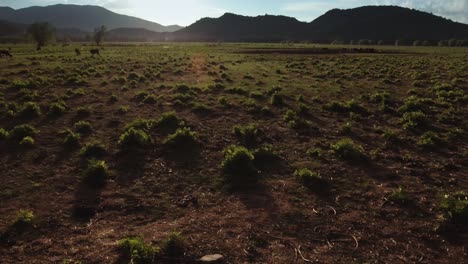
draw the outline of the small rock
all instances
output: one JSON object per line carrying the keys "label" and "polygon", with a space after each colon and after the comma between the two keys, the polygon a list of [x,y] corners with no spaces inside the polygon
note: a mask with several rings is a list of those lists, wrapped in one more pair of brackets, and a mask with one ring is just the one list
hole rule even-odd
{"label": "small rock", "polygon": [[224,258],[224,256],[220,254],[215,254],[211,255],[206,255],[201,258],[200,261],[204,263],[217,263],[221,262]]}

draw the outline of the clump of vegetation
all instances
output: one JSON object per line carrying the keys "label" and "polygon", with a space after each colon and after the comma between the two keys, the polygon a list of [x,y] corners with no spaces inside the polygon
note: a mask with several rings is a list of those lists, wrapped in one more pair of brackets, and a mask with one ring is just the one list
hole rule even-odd
{"label": "clump of vegetation", "polygon": [[458,193],[449,194],[445,195],[440,203],[440,208],[444,211],[446,215],[446,219],[457,223],[461,223],[467,225],[468,221],[468,195],[464,192],[456,192]]}
{"label": "clump of vegetation", "polygon": [[87,107],[79,107],[76,112],[78,117],[86,117],[90,116],[91,112],[91,108]]}
{"label": "clump of vegetation", "polygon": [[109,175],[109,169],[105,161],[101,160],[100,160],[93,159],[89,160],[86,168],[84,172],[84,174],[86,182],[93,186],[100,187],[102,187],[106,182]]}
{"label": "clump of vegetation", "polygon": [[307,153],[306,153],[309,157],[316,158],[320,157],[322,156],[322,152],[323,152],[321,148],[314,148],[307,150]]}
{"label": "clump of vegetation", "polygon": [[388,129],[383,132],[382,137],[386,140],[393,143],[397,143],[401,140],[400,139],[396,133],[392,130],[391,130]]}
{"label": "clump of vegetation", "polygon": [[38,104],[34,102],[25,102],[19,111],[18,114],[20,117],[26,118],[30,118],[39,117],[41,114],[41,110]]}
{"label": "clump of vegetation", "polygon": [[20,209],[17,214],[16,218],[14,222],[14,225],[19,226],[24,226],[31,225],[33,222],[35,218],[34,212],[30,210]]}
{"label": "clump of vegetation", "polygon": [[56,117],[61,115],[66,111],[67,107],[65,103],[66,102],[61,101],[60,102],[56,102],[51,104],[49,107],[48,115],[52,117]]}
{"label": "clump of vegetation", "polygon": [[420,146],[428,148],[432,148],[437,146],[444,142],[442,138],[441,138],[433,132],[431,131],[427,131],[429,132],[424,133],[419,139],[417,143]]}
{"label": "clump of vegetation", "polygon": [[295,170],[294,174],[301,183],[305,186],[309,188],[318,187],[322,187],[325,182],[323,178],[321,177],[320,173],[314,172],[306,168],[301,168],[303,169]]}
{"label": "clump of vegetation", "polygon": [[96,158],[104,156],[107,152],[107,149],[105,145],[101,143],[97,142],[90,142],[92,143],[87,143],[80,151],[80,155],[87,158]]}
{"label": "clump of vegetation", "polygon": [[429,120],[426,115],[422,112],[421,111],[418,111],[414,112],[408,112],[403,115],[403,127],[406,129],[415,129],[425,127],[429,124]]}
{"label": "clump of vegetation", "polygon": [[225,175],[225,179],[227,183],[238,186],[239,185],[246,185],[253,182],[258,181],[257,170],[254,165],[254,155],[246,148],[242,146],[237,146],[233,145],[224,150],[224,159],[221,164],[223,170]]}
{"label": "clump of vegetation", "polygon": [[63,143],[65,147],[70,148],[76,147],[80,145],[79,139],[80,141],[80,135],[77,133],[72,132],[74,131],[68,130],[66,131],[66,135]]}
{"label": "clump of vegetation", "polygon": [[118,241],[118,245],[125,255],[130,259],[130,263],[137,264],[149,264],[154,263],[155,258],[157,254],[159,254],[160,250],[158,247],[154,247],[144,242],[143,238],[136,237],[138,238],[126,238]]}
{"label": "clump of vegetation", "polygon": [[409,200],[408,194],[406,192],[402,187],[399,187],[399,188],[393,191],[390,195],[388,199],[393,202],[403,204],[408,202]]}
{"label": "clump of vegetation", "polygon": [[272,94],[270,100],[271,105],[278,107],[281,107],[285,105],[285,102],[284,97],[281,93],[277,92],[276,92]]}
{"label": "clump of vegetation", "polygon": [[345,102],[341,102],[333,101],[323,106],[324,109],[329,111],[343,113],[353,112],[356,113],[365,113],[368,111],[363,106],[356,101],[356,100],[352,99],[352,100]]}
{"label": "clump of vegetation", "polygon": [[253,150],[252,154],[254,155],[254,165],[260,168],[260,167],[264,167],[272,162],[276,161],[280,159],[279,155],[274,151],[273,146],[269,144],[265,144]]}
{"label": "clump of vegetation", "polygon": [[19,142],[26,137],[31,137],[38,133],[39,131],[35,128],[33,126],[26,124],[22,124],[24,125],[19,125],[14,127],[9,133],[9,139],[15,142]]}
{"label": "clump of vegetation", "polygon": [[177,117],[176,112],[172,111],[173,112],[167,112],[162,114],[160,118],[156,121],[156,124],[157,128],[164,130],[166,132],[172,132],[179,127],[185,123]]}
{"label": "clump of vegetation", "polygon": [[2,128],[0,128],[0,141],[2,140],[6,140],[4,139],[8,138],[9,134],[10,133],[6,130]]}
{"label": "clump of vegetation", "polygon": [[142,148],[146,147],[152,143],[152,139],[151,138],[145,131],[131,127],[131,128],[125,131],[119,138],[119,139],[118,143],[122,149]]}
{"label": "clump of vegetation", "polygon": [[288,109],[290,110],[287,110],[283,117],[283,120],[287,122],[289,127],[293,129],[306,129],[310,127],[310,123],[306,120],[300,117],[299,116],[294,110]]}
{"label": "clump of vegetation", "polygon": [[180,257],[184,255],[186,246],[185,245],[185,240],[181,233],[177,232],[173,232],[169,234],[169,236],[160,244],[161,253],[168,257]]}
{"label": "clump of vegetation", "polygon": [[93,129],[91,123],[87,121],[83,121],[83,120],[74,124],[75,130],[80,133],[85,134],[91,133]]}
{"label": "clump of vegetation", "polygon": [[20,145],[24,147],[30,147],[34,146],[35,142],[35,141],[31,136],[27,136],[25,137],[20,141]]}
{"label": "clump of vegetation", "polygon": [[402,107],[401,106],[398,110],[403,113],[414,112],[420,111],[424,111],[426,107],[425,105],[428,103],[428,99],[424,99],[416,97],[417,96],[412,96],[408,97]]}
{"label": "clump of vegetation", "polygon": [[185,149],[183,150],[191,149],[195,148],[198,144],[197,140],[198,136],[196,132],[191,131],[191,129],[187,127],[183,127],[185,128],[180,128],[176,130],[176,132],[168,136],[167,137],[163,142],[164,145],[170,148],[179,149]]}
{"label": "clump of vegetation", "polygon": [[331,145],[331,149],[335,155],[342,159],[353,160],[363,159],[365,157],[363,153],[364,151],[365,150],[361,147],[363,146],[358,145],[348,138],[345,138]]}
{"label": "clump of vegetation", "polygon": [[233,130],[235,135],[243,145],[248,146],[253,146],[259,142],[260,141],[259,136],[260,138],[261,130],[254,124],[248,124],[250,125],[243,126],[239,125],[235,126]]}

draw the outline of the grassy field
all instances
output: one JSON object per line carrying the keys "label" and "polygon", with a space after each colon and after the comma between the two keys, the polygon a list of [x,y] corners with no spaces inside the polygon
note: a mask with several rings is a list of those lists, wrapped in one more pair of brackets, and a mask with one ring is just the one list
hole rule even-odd
{"label": "grassy field", "polygon": [[[223,254],[227,263],[461,263],[467,258],[468,224],[468,146],[467,127],[468,49],[381,47],[369,52],[334,46],[260,44],[164,44],[146,45],[107,44],[101,50],[101,56],[91,57],[90,46],[49,46],[38,54],[32,45],[2,45],[0,49],[11,47],[13,58],[0,57],[0,254],[2,263],[169,263],[194,263],[205,254]],[[75,56],[75,48],[81,48],[81,56]]]}

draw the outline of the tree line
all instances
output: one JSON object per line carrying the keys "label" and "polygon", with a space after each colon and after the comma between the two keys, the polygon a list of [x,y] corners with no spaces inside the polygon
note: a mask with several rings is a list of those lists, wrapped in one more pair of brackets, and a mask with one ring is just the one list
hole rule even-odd
{"label": "tree line", "polygon": [[[35,22],[28,27],[27,32],[32,39],[36,44],[36,48],[38,51],[42,49],[42,47],[46,46],[47,44],[55,39],[55,28],[47,22]],[[94,30],[93,39],[94,43],[99,47],[104,39],[105,34],[108,29],[103,25]]]}
{"label": "tree line", "polygon": [[468,47],[468,40],[453,39],[436,41],[420,40],[407,40],[401,39],[393,41],[376,40],[364,39],[359,40],[353,40],[349,41],[335,40],[330,44],[335,45],[383,45],[406,46],[428,46],[451,47]]}

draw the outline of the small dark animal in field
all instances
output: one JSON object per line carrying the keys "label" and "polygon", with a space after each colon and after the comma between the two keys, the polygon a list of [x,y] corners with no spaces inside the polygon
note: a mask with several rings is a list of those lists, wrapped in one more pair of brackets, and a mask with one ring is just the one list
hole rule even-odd
{"label": "small dark animal in field", "polygon": [[12,58],[13,57],[9,51],[7,50],[0,50],[0,57],[4,57],[3,56]]}
{"label": "small dark animal in field", "polygon": [[97,55],[101,56],[100,55],[100,50],[98,49],[91,49],[90,52],[92,56]]}
{"label": "small dark animal in field", "polygon": [[75,50],[76,55],[79,56],[81,55],[81,51],[77,48]]}

